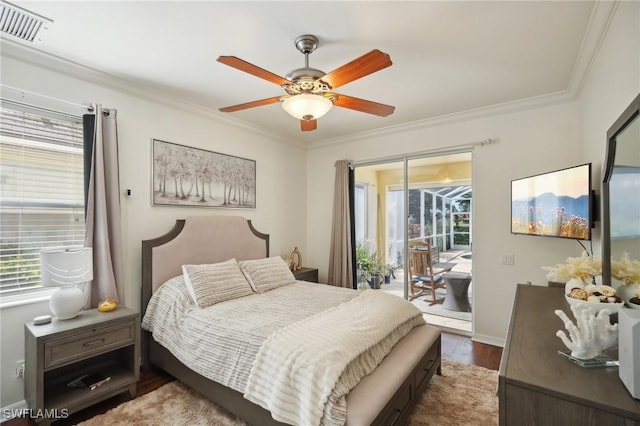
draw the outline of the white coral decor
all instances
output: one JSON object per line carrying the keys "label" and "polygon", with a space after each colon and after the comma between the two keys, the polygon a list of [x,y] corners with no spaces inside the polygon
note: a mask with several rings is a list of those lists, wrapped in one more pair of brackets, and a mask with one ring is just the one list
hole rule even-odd
{"label": "white coral decor", "polygon": [[589,359],[594,358],[601,354],[606,350],[612,347],[617,343],[618,335],[618,324],[610,324],[610,312],[607,308],[602,310],[596,315],[591,308],[580,305],[571,305],[571,309],[576,320],[575,325],[562,310],[555,310],[555,314],[564,322],[565,327],[569,333],[569,338],[563,330],[559,330],[555,333],[571,351],[572,356],[579,359]]}

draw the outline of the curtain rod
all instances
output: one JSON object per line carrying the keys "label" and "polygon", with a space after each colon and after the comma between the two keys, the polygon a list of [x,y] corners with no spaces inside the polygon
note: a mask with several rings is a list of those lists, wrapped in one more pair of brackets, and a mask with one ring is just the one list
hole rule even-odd
{"label": "curtain rod", "polygon": [[[350,169],[354,169],[355,165],[354,165],[353,161],[349,160],[348,161],[348,166]],[[336,164],[340,161],[345,161],[343,160],[339,160],[334,162],[334,167],[338,165]]]}
{"label": "curtain rod", "polygon": [[[91,112],[95,110],[94,104],[79,104],[60,99],[55,98],[28,91],[3,84],[0,84],[0,88],[14,91],[23,98],[26,96],[40,98],[57,103],[64,104],[77,108]],[[36,105],[26,102],[7,98],[3,96],[1,98],[4,102],[11,103],[20,106],[28,107],[71,117],[81,117],[81,114],[74,114],[61,111]],[[108,116],[110,111],[108,108],[103,108],[103,114]]]}
{"label": "curtain rod", "polygon": [[412,159],[430,156],[453,154],[464,152],[471,148],[478,146],[485,146],[497,142],[497,138],[487,138],[482,140],[477,141],[434,150],[417,152],[406,154],[359,161],[351,161],[348,165],[352,168],[397,161],[402,161],[406,159]]}
{"label": "curtain rod", "polygon": [[[111,111],[111,109],[102,107],[102,112],[104,116],[109,116]],[[95,111],[96,107],[93,104],[86,107],[88,111],[92,113]]]}
{"label": "curtain rod", "polygon": [[0,98],[0,102],[14,105],[15,107],[26,108],[31,111],[35,110],[44,112],[54,116],[63,117],[68,117],[74,119],[81,119],[81,114],[73,114],[40,106],[1,97]]}
{"label": "curtain rod", "polygon": [[16,92],[24,97],[25,95],[38,97],[59,103],[61,103],[80,108],[87,108],[88,105],[79,104],[72,102],[36,93],[14,87],[3,84],[0,84],[1,89],[8,89]]}

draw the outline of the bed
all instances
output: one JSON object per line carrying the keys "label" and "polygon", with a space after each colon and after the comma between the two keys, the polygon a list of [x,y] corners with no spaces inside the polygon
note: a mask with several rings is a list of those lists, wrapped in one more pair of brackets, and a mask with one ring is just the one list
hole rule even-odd
{"label": "bed", "polygon": [[[199,216],[176,221],[174,228],[160,237],[142,242],[142,285],[141,312],[144,317],[153,294],[167,281],[182,274],[182,264],[210,264],[236,259],[241,262],[269,258],[269,236],[257,231],[247,219],[235,216]],[[412,409],[427,386],[433,374],[440,373],[441,355],[440,331],[425,324],[416,326],[396,343],[372,373],[363,378],[346,396],[346,424],[350,426],[363,425],[395,425],[405,423]],[[209,379],[183,363],[168,349],[154,339],[151,333],[142,329],[142,368],[153,366],[162,369],[252,425],[279,425],[286,424],[273,419],[270,412],[261,406],[246,399],[241,392]]]}

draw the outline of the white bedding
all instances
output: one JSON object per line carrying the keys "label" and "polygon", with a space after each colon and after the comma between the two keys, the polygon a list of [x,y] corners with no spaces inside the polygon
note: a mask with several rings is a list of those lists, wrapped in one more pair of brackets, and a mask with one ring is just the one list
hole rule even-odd
{"label": "white bedding", "polygon": [[[254,363],[244,395],[248,399],[269,410],[276,420],[295,425],[344,424],[346,420],[346,394],[366,375],[372,372],[393,346],[415,326],[424,323],[421,312],[418,308],[396,296],[377,291],[370,290],[361,293],[353,299],[276,331],[263,344]],[[324,412],[331,395],[334,407],[331,412]],[[355,361],[359,369],[351,371],[346,367]],[[339,379],[343,384],[336,389]]]}
{"label": "white bedding", "polygon": [[[255,359],[261,347],[268,337],[278,330],[351,300],[358,296],[359,292],[347,289],[303,282],[298,282],[261,293],[219,303],[204,309],[195,308],[181,276],[171,279],[155,292],[148,305],[142,326],[153,334],[154,339],[165,347],[184,364],[200,374],[244,394]],[[362,377],[370,372],[363,366],[373,361],[361,353],[344,372],[326,405],[322,424],[344,424],[344,396]],[[379,348],[390,347],[414,326],[424,322],[421,315],[417,315],[390,339],[380,343]]]}
{"label": "white bedding", "polygon": [[165,347],[184,364],[203,376],[243,393],[255,358],[261,345],[275,330],[349,300],[358,295],[356,291],[340,288],[299,282],[265,292],[220,303],[200,310],[194,306],[181,276],[169,280],[152,296],[141,326],[152,332],[154,339]]}

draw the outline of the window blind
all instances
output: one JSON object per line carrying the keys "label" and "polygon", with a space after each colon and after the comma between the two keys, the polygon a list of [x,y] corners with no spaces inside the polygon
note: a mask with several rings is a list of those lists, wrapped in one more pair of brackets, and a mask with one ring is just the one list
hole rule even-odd
{"label": "window blind", "polygon": [[12,294],[41,286],[39,252],[44,249],[82,246],[84,242],[84,182],[83,143],[81,117],[53,113],[49,110],[23,108],[13,108],[11,104],[3,103],[0,107],[0,295]]}

